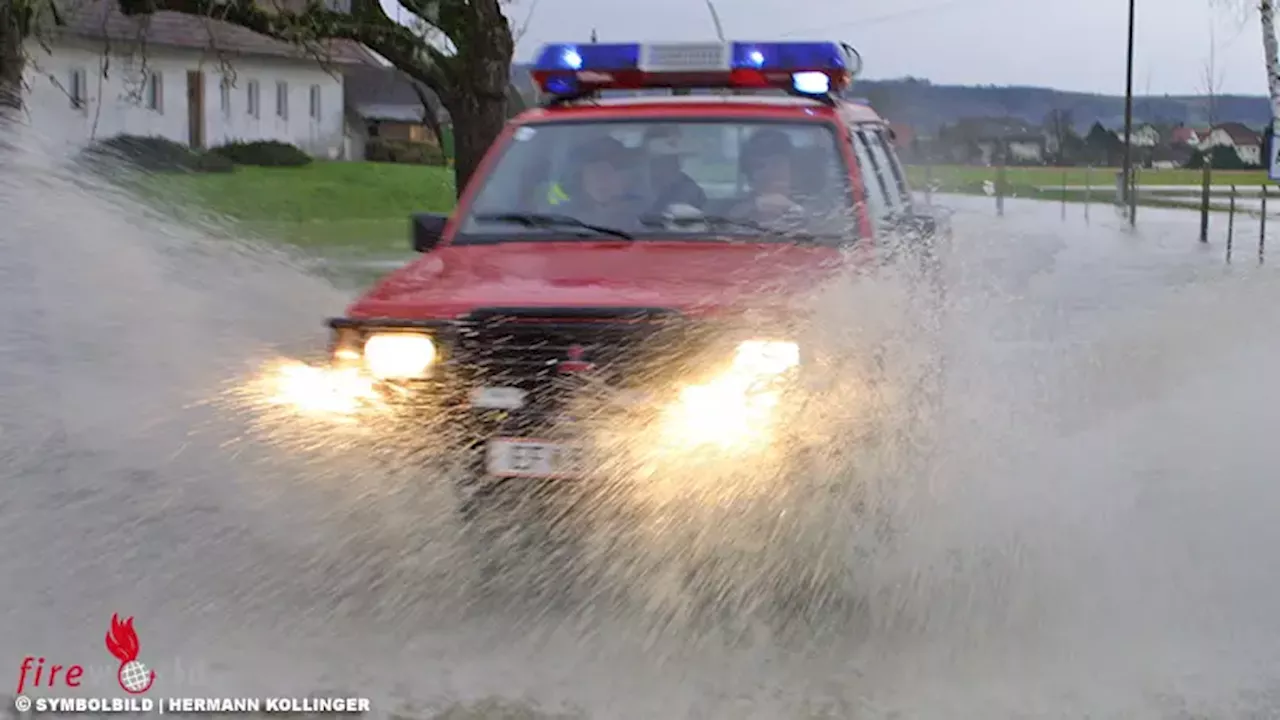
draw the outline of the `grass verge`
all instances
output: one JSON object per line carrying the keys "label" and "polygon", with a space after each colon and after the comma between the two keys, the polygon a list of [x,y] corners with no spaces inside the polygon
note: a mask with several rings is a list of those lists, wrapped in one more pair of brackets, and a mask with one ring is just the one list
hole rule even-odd
{"label": "grass verge", "polygon": [[409,215],[414,212],[449,212],[455,204],[453,173],[448,168],[367,162],[317,162],[298,168],[239,167],[233,173],[205,174],[159,174],[148,177],[145,190],[158,201],[208,213],[234,221],[249,234],[325,253],[383,253],[408,251]]}
{"label": "grass verge", "polygon": [[[1118,168],[1093,168],[1011,167],[1005,169],[1005,197],[1054,201],[1111,203],[1115,196],[1114,183]],[[1138,200],[1140,207],[1197,208],[1200,196],[1198,191],[1191,194],[1177,190],[1175,186],[1200,186],[1201,170],[1172,169],[1168,170],[1140,170]],[[985,184],[997,182],[998,169],[993,167],[949,166],[911,166],[906,169],[912,188],[922,189],[930,179],[936,192],[975,195],[987,195]],[[1258,198],[1258,187],[1272,185],[1265,171],[1214,171],[1210,182],[1211,211],[1226,211],[1232,184],[1241,189],[1241,198]],[[1085,191],[1081,186],[1093,186]]]}
{"label": "grass verge", "polygon": [[[1060,188],[1064,183],[1069,186],[1091,185],[1108,190],[1114,187],[1119,168],[1008,167],[1005,174],[1006,184],[1012,189]],[[996,182],[999,168],[966,166],[935,166],[927,168],[919,165],[906,168],[912,187],[924,187],[926,180],[932,180],[939,192],[981,193],[984,182]],[[1159,185],[1167,186],[1186,185],[1200,185],[1202,171],[1186,169],[1139,170],[1138,181],[1142,186]],[[1235,171],[1215,170],[1212,175],[1212,185],[1217,186],[1237,185],[1254,187],[1271,183],[1265,171]]]}

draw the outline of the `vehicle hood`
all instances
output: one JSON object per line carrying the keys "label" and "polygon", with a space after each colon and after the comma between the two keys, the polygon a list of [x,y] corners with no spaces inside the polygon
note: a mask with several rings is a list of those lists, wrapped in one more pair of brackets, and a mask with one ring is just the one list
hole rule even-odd
{"label": "vehicle hood", "polygon": [[552,243],[512,243],[442,247],[391,273],[348,308],[349,318],[456,319],[484,307],[664,307],[691,314],[707,314],[733,307],[784,302],[845,265],[845,253],[832,248],[799,245],[672,242],[574,242]]}

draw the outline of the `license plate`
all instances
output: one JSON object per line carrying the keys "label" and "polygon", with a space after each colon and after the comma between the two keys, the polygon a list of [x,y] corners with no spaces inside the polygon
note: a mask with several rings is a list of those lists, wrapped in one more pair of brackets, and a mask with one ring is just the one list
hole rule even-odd
{"label": "license plate", "polygon": [[527,392],[515,387],[500,387],[487,386],[475,388],[471,395],[471,402],[473,407],[483,409],[517,410],[524,406]]}
{"label": "license plate", "polygon": [[488,474],[497,477],[562,478],[576,477],[580,473],[580,465],[574,448],[568,445],[535,439],[505,438],[494,438],[487,443],[486,468]]}

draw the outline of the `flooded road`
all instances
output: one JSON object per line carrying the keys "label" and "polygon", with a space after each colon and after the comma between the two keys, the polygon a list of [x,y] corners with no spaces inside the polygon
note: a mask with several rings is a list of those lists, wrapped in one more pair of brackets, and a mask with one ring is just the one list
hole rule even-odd
{"label": "flooded road", "polygon": [[[0,529],[4,599],[0,643],[14,679],[24,655],[105,668],[94,694],[115,694],[114,664],[101,642],[112,613],[135,616],[143,660],[157,672],[157,693],[188,696],[338,692],[372,696],[380,713],[404,709],[418,717],[533,717],[572,705],[591,718],[1251,718],[1280,716],[1280,572],[1274,561],[1280,383],[1272,369],[1280,347],[1276,272],[1241,260],[1224,267],[1221,240],[1200,248],[1194,213],[1145,209],[1136,234],[1104,207],[1060,219],[1058,206],[1008,200],[1002,219],[985,199],[938,198],[954,210],[955,237],[947,268],[951,309],[946,344],[950,389],[937,460],[913,487],[913,524],[866,568],[869,609],[859,631],[780,641],[763,628],[746,638],[726,638],[626,615],[582,621],[552,609],[509,617],[456,603],[470,570],[447,542],[447,501],[416,468],[392,468],[335,435],[314,440],[319,452],[264,436],[223,398],[263,362],[321,345],[323,317],[340,313],[349,295],[277,256],[231,245],[79,182],[34,154],[0,165],[0,287],[6,311],[0,336]],[[527,714],[503,714],[487,697],[510,701]]]}

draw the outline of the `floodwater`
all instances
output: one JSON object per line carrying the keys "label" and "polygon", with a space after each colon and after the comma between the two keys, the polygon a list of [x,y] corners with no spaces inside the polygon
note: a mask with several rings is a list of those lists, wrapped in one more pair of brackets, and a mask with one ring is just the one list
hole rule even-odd
{"label": "floodwater", "polygon": [[[812,619],[811,633],[778,634],[764,621],[743,635],[677,622],[659,612],[593,613],[538,600],[479,606],[461,602],[473,570],[450,538],[448,496],[426,471],[339,428],[263,429],[233,393],[265,362],[320,347],[323,318],[340,312],[349,295],[282,256],[223,240],[219,229],[179,225],[65,172],[42,153],[9,151],[0,169],[0,273],[6,320],[0,327],[0,530],[4,601],[0,644],[15,682],[24,655],[89,667],[93,695],[115,694],[113,661],[101,643],[112,612],[132,616],[162,696],[350,694],[373,696],[378,711],[442,717],[541,717],[574,709],[591,718],[1255,718],[1280,716],[1280,570],[1276,565],[1280,392],[1273,365],[1280,349],[1277,277],[1238,245],[1234,264],[1224,266],[1221,236],[1200,247],[1194,213],[1145,209],[1136,233],[1109,209],[1072,209],[1011,200],[997,219],[990,199],[938,198],[954,211],[955,238],[946,260],[948,397],[934,452],[901,482],[899,533],[892,543],[846,559],[863,570],[865,605],[856,621],[844,625]],[[871,285],[848,293],[847,325],[900,311]]]}

